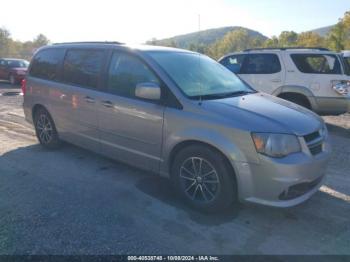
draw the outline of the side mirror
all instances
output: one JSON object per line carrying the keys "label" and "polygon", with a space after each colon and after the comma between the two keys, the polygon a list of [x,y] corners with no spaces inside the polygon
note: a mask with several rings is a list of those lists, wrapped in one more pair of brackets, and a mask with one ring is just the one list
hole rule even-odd
{"label": "side mirror", "polygon": [[143,83],[137,84],[135,91],[135,96],[143,99],[154,100],[159,100],[161,97],[161,91],[160,87],[156,84],[151,82],[145,82],[147,83]]}

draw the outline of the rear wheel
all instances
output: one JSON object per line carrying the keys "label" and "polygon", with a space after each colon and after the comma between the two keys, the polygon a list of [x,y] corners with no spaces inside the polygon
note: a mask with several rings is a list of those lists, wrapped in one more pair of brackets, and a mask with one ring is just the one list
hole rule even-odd
{"label": "rear wheel", "polygon": [[299,105],[303,107],[311,110],[311,106],[310,103],[306,97],[302,95],[296,94],[283,94],[279,96],[279,97],[283,99],[294,103]]}
{"label": "rear wheel", "polygon": [[187,147],[179,152],[176,156],[172,168],[172,178],[178,190],[185,200],[192,206],[203,211],[210,212],[221,211],[229,207],[234,201],[236,197],[236,187],[231,169],[227,165],[225,159],[222,155],[208,147],[200,145],[195,145]]}
{"label": "rear wheel", "polygon": [[42,145],[47,148],[51,149],[55,149],[56,148],[60,145],[60,141],[58,135],[55,125],[50,115],[45,109],[41,108],[40,107],[35,114],[34,119],[34,123],[35,127],[36,135],[41,145]]}

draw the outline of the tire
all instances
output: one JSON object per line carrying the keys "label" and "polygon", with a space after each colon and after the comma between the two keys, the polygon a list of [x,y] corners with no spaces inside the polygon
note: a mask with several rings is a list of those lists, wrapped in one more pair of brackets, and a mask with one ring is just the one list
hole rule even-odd
{"label": "tire", "polygon": [[10,74],[9,77],[9,81],[11,85],[15,85],[17,83],[15,78],[13,74]]}
{"label": "tire", "polygon": [[41,145],[49,149],[55,149],[59,147],[61,143],[59,139],[57,131],[53,120],[49,113],[43,108],[39,108],[35,114],[34,119],[34,124],[37,138]]}
{"label": "tire", "polygon": [[310,110],[311,110],[311,107],[309,102],[306,97],[304,97],[300,95],[284,95],[279,97],[281,98],[288,101],[292,102]]}
{"label": "tire", "polygon": [[171,170],[171,177],[176,188],[187,203],[196,209],[210,213],[224,210],[230,207],[236,200],[236,183],[232,173],[232,169],[228,167],[227,160],[219,153],[206,146],[198,145],[192,145],[183,149],[175,156]]}

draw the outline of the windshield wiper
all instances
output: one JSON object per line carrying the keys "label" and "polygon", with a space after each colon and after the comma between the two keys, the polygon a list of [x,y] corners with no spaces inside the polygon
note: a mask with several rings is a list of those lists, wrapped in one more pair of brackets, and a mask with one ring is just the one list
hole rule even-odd
{"label": "windshield wiper", "polygon": [[250,91],[245,90],[244,92],[243,90],[241,91],[230,92],[224,93],[208,94],[200,96],[199,95],[190,97],[193,99],[199,99],[201,96],[201,99],[205,100],[216,99],[220,99],[232,97],[240,96],[248,94],[254,93],[256,92],[252,90]]}

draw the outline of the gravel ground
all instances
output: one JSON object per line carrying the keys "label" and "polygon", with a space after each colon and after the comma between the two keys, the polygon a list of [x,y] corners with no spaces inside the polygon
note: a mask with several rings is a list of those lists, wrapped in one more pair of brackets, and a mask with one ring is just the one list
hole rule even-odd
{"label": "gravel ground", "polygon": [[0,130],[0,254],[199,254],[350,254],[350,156],[350,116],[326,117],[333,145],[334,152],[328,169],[326,183],[310,200],[296,207],[285,209],[279,209],[253,205],[241,204],[238,208],[219,215],[205,215],[192,210],[184,205],[175,194],[167,180],[102,157],[88,151],[67,144],[57,151],[47,151],[38,145],[31,126],[24,121],[21,105],[23,96],[6,96],[6,92],[20,91],[3,82],[0,85]]}

